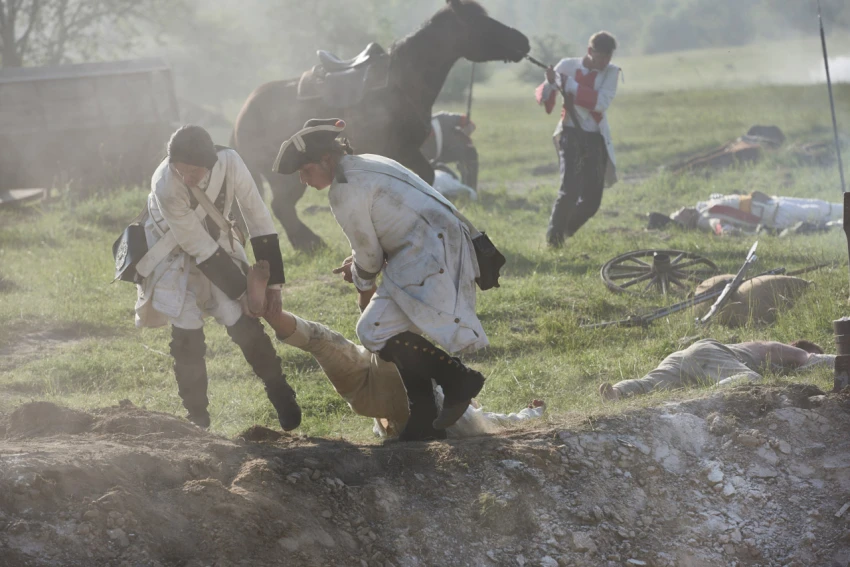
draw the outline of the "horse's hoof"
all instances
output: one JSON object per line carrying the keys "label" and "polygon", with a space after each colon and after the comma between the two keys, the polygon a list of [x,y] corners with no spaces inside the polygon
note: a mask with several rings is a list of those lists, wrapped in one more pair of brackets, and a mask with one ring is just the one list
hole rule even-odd
{"label": "horse's hoof", "polygon": [[322,239],[310,231],[290,237],[290,242],[295,250],[302,252],[313,252],[325,247],[326,245]]}

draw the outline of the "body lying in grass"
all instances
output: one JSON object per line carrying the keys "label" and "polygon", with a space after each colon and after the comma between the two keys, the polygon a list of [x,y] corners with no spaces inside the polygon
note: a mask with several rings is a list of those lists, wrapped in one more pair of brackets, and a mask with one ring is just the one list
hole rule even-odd
{"label": "body lying in grass", "polygon": [[708,201],[697,202],[696,207],[683,207],[669,216],[671,220],[688,229],[699,229],[712,232],[718,235],[733,233],[737,231],[754,232],[761,226],[778,231],[790,229],[799,223],[808,223],[814,227],[825,227],[828,223],[840,220],[843,216],[843,204],[816,199],[770,196],[757,190],[747,195],[712,195]]}
{"label": "body lying in grass", "polygon": [[[381,436],[397,436],[407,422],[409,414],[407,393],[396,366],[320,323],[305,320],[280,309],[267,309],[265,290],[269,276],[269,264],[261,261],[248,270],[248,307],[253,314],[261,313],[283,343],[300,349],[313,355],[337,392],[345,399],[356,414],[375,418],[374,432]],[[505,424],[541,417],[545,409],[545,402],[533,400],[527,407],[516,413],[504,414],[484,412],[474,400],[457,422],[445,430],[448,437],[465,437],[495,432]],[[443,395],[438,385],[434,393],[438,403],[442,404]]]}
{"label": "body lying in grass", "polygon": [[791,345],[770,341],[757,341],[725,345],[713,339],[703,339],[683,350],[675,352],[665,358],[657,367],[642,378],[622,381],[615,384],[603,383],[598,390],[605,400],[613,400],[694,385],[728,385],[742,380],[757,381],[762,379],[761,373],[765,368],[775,372],[786,372],[803,369],[808,369],[821,364],[833,364],[835,355],[825,355],[820,347],[808,341],[797,341]]}

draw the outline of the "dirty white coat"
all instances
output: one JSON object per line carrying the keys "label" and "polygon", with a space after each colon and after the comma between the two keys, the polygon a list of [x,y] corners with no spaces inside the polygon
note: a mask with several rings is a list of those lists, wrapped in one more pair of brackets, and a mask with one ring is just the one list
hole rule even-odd
{"label": "dirty white coat", "polygon": [[[150,194],[147,203],[149,213],[144,227],[149,250],[169,230],[173,232],[178,244],[137,287],[136,327],[156,327],[171,323],[184,328],[200,328],[203,315],[213,315],[223,324],[232,326],[241,315],[241,306],[216,287],[195,267],[210,258],[221,246],[237,264],[248,265],[248,260],[243,245],[221,230],[218,240],[214,240],[207,231],[203,223],[214,223],[212,219],[200,220],[196,211],[190,207],[190,191],[178,176],[173,173],[166,158],[159,166],[152,177]],[[235,198],[239,205],[251,237],[277,234],[270,214],[247,167],[236,151],[228,149],[218,151],[218,161],[200,186],[214,203],[226,178],[226,195],[223,214],[228,219]]]}
{"label": "dirty white coat", "polygon": [[393,160],[379,155],[342,156],[339,166],[347,182],[334,181],[329,190],[330,206],[335,217],[350,242],[355,267],[352,271],[357,288],[364,291],[372,288],[379,273],[384,272],[377,292],[357,323],[357,334],[362,344],[373,353],[381,350],[392,336],[407,331],[425,334],[451,353],[477,350],[489,344],[475,310],[478,266],[469,230],[453,213],[454,206],[420,178]]}

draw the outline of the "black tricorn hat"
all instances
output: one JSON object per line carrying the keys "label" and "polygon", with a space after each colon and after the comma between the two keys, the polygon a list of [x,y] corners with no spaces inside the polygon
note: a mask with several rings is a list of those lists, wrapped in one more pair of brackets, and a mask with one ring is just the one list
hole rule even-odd
{"label": "black tricorn hat", "polygon": [[303,128],[282,144],[273,167],[274,172],[285,174],[291,174],[296,172],[305,164],[318,161],[323,155],[334,148],[336,139],[345,127],[345,121],[335,118],[327,119],[311,119],[306,122]]}

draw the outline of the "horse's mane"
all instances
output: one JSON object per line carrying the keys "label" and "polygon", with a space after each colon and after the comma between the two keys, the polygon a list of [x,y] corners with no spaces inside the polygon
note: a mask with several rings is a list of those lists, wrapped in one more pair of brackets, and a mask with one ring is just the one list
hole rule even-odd
{"label": "horse's mane", "polygon": [[[427,27],[447,14],[456,11],[452,3],[448,3],[437,11],[432,17],[427,20],[414,31],[407,35],[395,41],[390,47],[390,53],[407,45],[410,39],[418,34],[422,29]],[[461,5],[466,9],[476,13],[480,16],[487,16],[489,12],[476,0],[460,0]]]}

